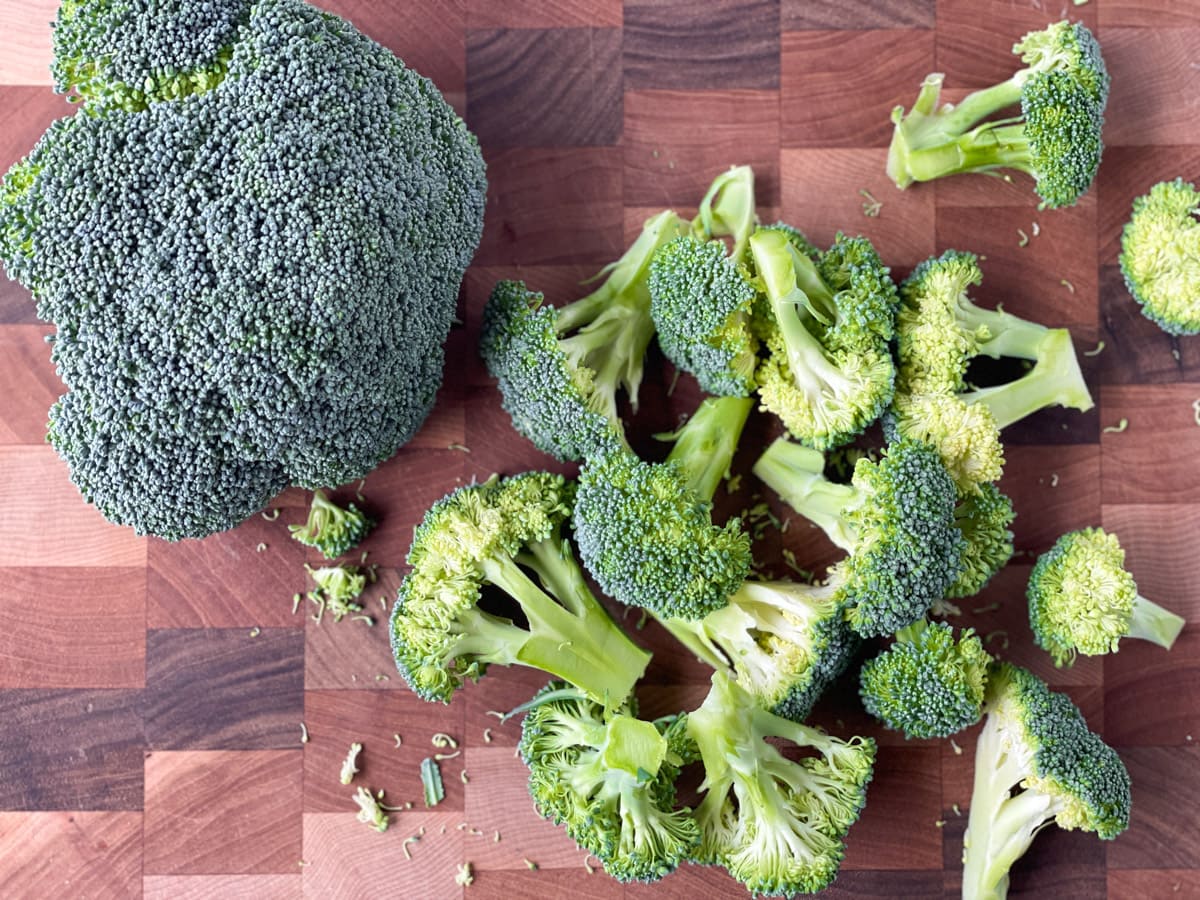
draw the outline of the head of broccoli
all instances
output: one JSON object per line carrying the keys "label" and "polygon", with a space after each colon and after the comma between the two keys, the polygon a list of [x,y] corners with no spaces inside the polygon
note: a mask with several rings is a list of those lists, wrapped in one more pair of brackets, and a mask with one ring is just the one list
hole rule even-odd
{"label": "head of broccoli", "polygon": [[1134,199],[1132,216],[1123,231],[1120,265],[1128,290],[1141,307],[1143,314],[1169,333],[1179,335],[1200,334],[1200,226],[1195,216],[1200,200],[1193,184],[1178,179],[1153,185],[1148,194]]}

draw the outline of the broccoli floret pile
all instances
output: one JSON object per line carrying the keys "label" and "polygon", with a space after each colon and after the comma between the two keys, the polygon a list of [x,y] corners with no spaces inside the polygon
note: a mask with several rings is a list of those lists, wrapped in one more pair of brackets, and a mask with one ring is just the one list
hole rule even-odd
{"label": "broccoli floret pile", "polygon": [[1139,304],[1144,315],[1168,333],[1175,335],[1190,335],[1200,333],[1200,226],[1195,217],[1200,200],[1193,184],[1178,179],[1153,185],[1148,194],[1134,199],[1132,217],[1123,230],[1120,265],[1129,292]]}
{"label": "broccoli floret pile", "polygon": [[40,318],[55,325],[51,355],[67,390],[50,411],[49,437],[82,494],[112,521],[167,538],[200,537],[238,524],[290,483],[313,488],[360,479],[414,435],[434,403],[461,276],[480,239],[486,182],[478,144],[433,85],[343,20],[297,0],[186,0],[132,3],[64,2],[54,28],[54,85],[82,105],[81,114],[58,120],[6,178],[0,196],[0,254],[10,275],[32,290]]}
{"label": "broccoli floret pile", "polygon": [[[907,114],[899,105],[891,113],[895,127],[887,162],[887,173],[902,190],[915,181],[928,181],[959,173],[1013,169],[1033,176],[1042,207],[1073,206],[1094,180],[1103,147],[1101,134],[1110,81],[1097,41],[1084,24],[1061,21],[1026,35],[1012,49],[1026,65],[1004,82],[969,94],[960,103],[939,105],[944,76],[939,73],[926,77],[914,106]],[[993,118],[999,112],[1020,102],[1020,116]]]}

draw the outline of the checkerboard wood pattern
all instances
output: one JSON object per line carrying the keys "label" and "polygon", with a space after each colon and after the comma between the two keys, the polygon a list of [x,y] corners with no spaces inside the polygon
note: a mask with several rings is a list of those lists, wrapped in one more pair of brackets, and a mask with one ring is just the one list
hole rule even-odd
{"label": "checkerboard wood pattern", "polygon": [[[329,4],[434,80],[482,139],[491,183],[485,236],[467,280],[438,407],[419,437],[365,481],[366,506],[382,523],[364,545],[383,576],[368,595],[371,613],[395,590],[412,527],[430,502],[466,479],[554,464],[514,434],[474,351],[480,308],[494,280],[518,275],[557,301],[579,296],[578,282],[617,255],[648,213],[669,204],[689,213],[710,179],[730,163],[753,163],[764,217],[781,215],[824,243],[839,229],[867,233],[900,276],[926,255],[954,246],[987,255],[981,299],[1050,324],[1070,326],[1082,351],[1104,342],[1102,354],[1082,357],[1098,403],[1093,413],[1045,412],[1009,430],[1005,488],[1016,499],[1018,558],[968,609],[998,654],[1029,666],[1072,697],[1128,764],[1134,783],[1133,827],[1113,844],[1049,828],[1013,872],[1013,897],[1200,898],[1200,628],[1188,627],[1171,654],[1131,642],[1117,655],[1058,671],[1029,643],[1022,590],[1033,557],[1065,529],[1100,523],[1120,534],[1142,591],[1200,622],[1200,484],[1195,465],[1200,435],[1191,403],[1200,396],[1200,341],[1167,337],[1137,313],[1116,269],[1119,232],[1133,196],[1163,177],[1200,177],[1200,1],[1172,0],[800,0],[338,0]],[[80,499],[43,437],[45,414],[60,388],[26,292],[0,282],[0,688],[0,897],[295,898],[741,898],[745,892],[719,871],[688,867],[655,886],[624,886],[586,870],[583,852],[532,812],[514,750],[518,729],[486,715],[526,700],[543,680],[531,671],[498,671],[445,707],[420,703],[394,674],[383,626],[313,620],[290,609],[312,555],[288,539],[285,525],[303,518],[307,495],[292,489],[277,499],[278,521],[254,518],[228,534],[175,546],[108,525]],[[1038,213],[1027,181],[968,177],[896,192],[882,171],[892,105],[910,102],[927,71],[946,70],[952,96],[1007,76],[1013,39],[1068,12],[1098,33],[1114,77],[1105,156],[1097,186],[1075,209]],[[828,896],[929,898],[956,895],[975,731],[951,742],[903,741],[871,724],[845,685],[821,703],[815,718],[840,733],[873,733],[882,745],[865,815],[851,833],[844,873]],[[48,89],[49,22],[56,0],[0,0],[0,166],[14,162],[67,106]],[[642,692],[642,710],[656,716],[699,701],[706,676],[649,625],[637,637],[659,651]],[[698,392],[654,357],[631,433],[640,450],[697,402]],[[364,743],[358,782],[414,804],[382,836],[356,822],[350,789],[337,782],[340,763],[352,740]],[[456,737],[463,752],[443,765],[447,799],[430,811],[421,805],[418,766],[439,731]],[[783,543],[807,566],[830,561],[833,549],[800,524],[757,548],[774,558]],[[762,418],[749,426],[739,464],[746,467],[772,427]],[[476,880],[465,890],[454,883],[455,866],[470,860]],[[861,188],[884,202],[877,219],[863,216]]]}

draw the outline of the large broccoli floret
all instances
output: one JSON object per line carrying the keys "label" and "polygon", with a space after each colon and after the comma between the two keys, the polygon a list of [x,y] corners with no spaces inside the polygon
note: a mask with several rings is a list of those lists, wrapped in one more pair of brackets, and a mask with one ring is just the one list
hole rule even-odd
{"label": "large broccoli floret", "polygon": [[[705,773],[702,799],[694,813],[703,837],[694,861],[722,865],[754,894],[789,896],[820,891],[835,879],[844,855],[844,839],[865,803],[866,787],[872,775],[876,747],[870,738],[840,739],[755,707],[753,699],[732,680],[716,672],[707,698],[687,719],[688,732],[697,745]],[[780,738],[811,754],[792,760],[766,738]]]}
{"label": "large broccoli floret", "polygon": [[[648,663],[650,655],[633,644],[592,594],[561,530],[571,511],[573,484],[549,473],[528,473],[459,489],[434,504],[416,530],[407,561],[412,570],[403,581],[391,616],[390,635],[397,666],[412,689],[423,699],[448,701],[465,680],[482,678],[489,664],[522,665],[540,669],[574,685],[594,700],[614,709],[625,700]],[[494,585],[518,603],[527,625],[478,607],[484,585]],[[528,569],[540,579],[541,587],[524,571]]]}
{"label": "large broccoli floret", "polygon": [[1120,264],[1128,290],[1141,307],[1143,314],[1169,333],[1179,335],[1200,333],[1200,225],[1195,218],[1200,199],[1193,185],[1177,178],[1171,182],[1157,183],[1148,194],[1134,199],[1132,217],[1123,230]]}
{"label": "large broccoli floret", "polygon": [[956,580],[946,591],[946,598],[953,599],[973,596],[981,591],[995,574],[1007,564],[1014,552],[1013,535],[1010,530],[1015,514],[1011,499],[990,482],[960,498],[955,508],[955,521],[965,541],[961,572]]}
{"label": "large broccoli floret", "polygon": [[1065,829],[1081,829],[1097,833],[1101,839],[1111,840],[1128,827],[1131,797],[1129,774],[1116,752],[1090,731],[1079,709],[1064,695],[1050,691],[1040,679],[1024,669],[1008,664],[995,665],[989,677],[985,707],[987,719],[977,743],[973,792],[964,844],[963,897],[975,900],[1003,900],[1007,895],[1010,870],[1042,828],[1052,822]]}
{"label": "large broccoli floret", "polygon": [[579,460],[625,441],[616,398],[622,388],[636,409],[646,351],[654,332],[647,281],[651,259],[658,248],[679,234],[682,224],[674,212],[665,211],[647,220],[640,236],[619,260],[605,269],[605,282],[589,295],[559,308],[543,305],[543,295],[528,291],[522,282],[498,282],[484,310],[479,350],[491,374],[498,379],[504,407],[511,417],[514,428],[543,451],[563,460]]}
{"label": "large broccoli floret", "polygon": [[[1056,404],[1086,412],[1094,404],[1081,372],[1068,330],[1051,329],[998,310],[986,310],[974,304],[968,291],[983,280],[976,255],[949,249],[942,256],[921,262],[901,286],[901,306],[896,323],[898,367],[896,396],[888,423],[898,434],[922,440],[937,447],[961,492],[1000,478],[1004,460],[999,431],[1043,408]],[[967,383],[968,367],[975,356],[1010,357],[1033,361],[1032,369],[1012,382],[992,387],[971,389]]]}
{"label": "large broccoli floret", "polygon": [[693,753],[686,732],[686,716],[651,723],[637,718],[631,701],[612,712],[569,689],[564,682],[551,682],[534,698],[524,720],[519,751],[530,771],[529,790],[539,814],[565,827],[569,836],[601,862],[607,872],[619,881],[652,881],[667,875],[695,850],[701,836],[689,808],[675,809],[675,783],[681,765]]}
{"label": "large broccoli floret", "polygon": [[832,575],[852,628],[865,637],[890,634],[922,617],[957,578],[965,545],[954,520],[955,488],[936,451],[919,441],[903,440],[890,445],[878,463],[863,457],[856,462],[851,484],[834,483],[823,477],[824,459],[821,453],[780,438],[773,443],[754,465],[753,473],[791,506],[820,527],[832,542],[850,554],[835,565]]}
{"label": "large broccoli floret", "polygon": [[625,448],[615,448],[587,461],[581,472],[573,522],[582,560],[603,590],[624,604],[641,606],[664,615],[698,618],[724,605],[727,597],[740,586],[750,570],[750,540],[736,517],[721,527],[713,524],[711,499],[728,468],[753,401],[746,397],[707,398],[687,423],[674,435],[675,445],[664,463],[647,463]]}
{"label": "large broccoli floret", "polygon": [[[929,74],[910,113],[898,106],[891,112],[895,128],[887,163],[887,173],[902,190],[915,181],[927,181],[953,174],[1010,168],[1032,175],[1043,208],[1073,205],[1090,186],[1099,165],[1103,145],[1101,134],[1110,81],[1097,41],[1084,24],[1059,21],[1040,31],[1027,33],[1012,49],[1027,66],[1002,83],[970,94],[956,105],[939,105],[943,74]],[[989,118],[1019,101],[1022,110],[1019,117]]]}
{"label": "large broccoli floret", "polygon": [[886,650],[864,664],[860,674],[860,695],[866,710],[890,728],[901,731],[909,738],[938,738],[950,736],[974,724],[980,719],[988,668],[991,658],[972,629],[965,629],[957,640],[950,625],[921,620],[897,632],[895,642]]}
{"label": "large broccoli floret", "polygon": [[794,437],[819,450],[843,445],[875,421],[891,400],[895,372],[888,344],[893,334],[896,290],[888,271],[866,239],[838,235],[832,248],[815,260],[808,257],[785,230],[771,228],[758,230],[750,240],[754,264],[769,306],[769,321],[756,323],[766,352],[756,374],[763,407],[779,416]]}
{"label": "large broccoli floret", "polygon": [[84,113],[55,122],[0,189],[0,253],[10,274],[33,292],[39,317],[56,325],[52,356],[68,392],[51,410],[49,436],[83,495],[112,520],[168,538],[199,537],[237,524],[290,482],[313,488],[361,478],[413,435],[434,403],[459,283],[480,237],[486,186],[478,144],[432,84],[341,19],[295,0],[179,0],[169,3],[64,2],[54,29],[56,87],[80,100]]}
{"label": "large broccoli floret", "polygon": [[1057,667],[1073,663],[1077,652],[1088,656],[1117,652],[1120,640],[1125,637],[1147,640],[1169,650],[1186,622],[1183,618],[1140,595],[1133,577],[1124,567],[1125,554],[1116,536],[1098,528],[1086,528],[1062,535],[1050,550],[1040,556],[1031,574],[1027,592],[1031,627],[1037,644],[1053,656]]}

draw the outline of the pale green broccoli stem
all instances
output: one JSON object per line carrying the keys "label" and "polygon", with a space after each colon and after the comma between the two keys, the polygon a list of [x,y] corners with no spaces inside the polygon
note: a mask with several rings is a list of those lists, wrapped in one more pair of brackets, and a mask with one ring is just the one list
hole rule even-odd
{"label": "pale green broccoli stem", "polygon": [[1139,594],[1135,599],[1128,629],[1128,636],[1152,642],[1169,650],[1173,645],[1185,623],[1184,618],[1162,607]]}
{"label": "pale green broccoli stem", "polygon": [[844,512],[862,501],[859,492],[853,486],[834,483],[823,477],[824,457],[822,453],[779,437],[771,444],[753,466],[753,473],[796,511],[820,527],[835,545],[848,552],[853,552],[858,538],[846,521]]}
{"label": "pale green broccoli stem", "polygon": [[710,397],[705,399],[688,421],[672,437],[674,445],[666,460],[680,466],[690,489],[702,500],[711,501],[720,483],[728,474],[744,425],[754,405],[753,397]]}
{"label": "pale green broccoli stem", "polygon": [[894,634],[894,638],[897,643],[915,643],[928,628],[928,619],[922,618],[911,624],[900,629]]}
{"label": "pale green broccoli stem", "polygon": [[906,159],[907,170],[912,179],[918,181],[931,181],[952,174],[987,171],[998,168],[1011,168],[1030,173],[1034,169],[1029,144],[1023,125],[994,126],[989,123],[972,130],[946,143],[908,151]]}
{"label": "pale green broccoli stem", "polygon": [[[619,422],[616,396],[619,389],[624,388],[633,409],[637,408],[638,392],[643,375],[644,359],[654,331],[647,294],[646,303],[635,302],[628,298],[618,298],[607,301],[598,317],[570,337],[559,341],[559,345],[567,359],[576,367],[584,367],[592,371],[593,398],[598,407],[595,411],[613,422]],[[569,331],[563,325],[563,316],[560,311],[557,323],[560,334]],[[573,308],[574,303],[563,311]]]}
{"label": "pale green broccoli stem", "polygon": [[753,170],[748,166],[740,166],[731,169],[716,178],[701,202],[697,216],[692,223],[693,234],[703,240],[724,236],[732,236],[734,244],[729,257],[736,264],[744,259],[749,239],[755,228],[756,221]]}
{"label": "pale green broccoli stem", "polygon": [[999,428],[1003,429],[1045,407],[1057,405],[1083,411],[1089,410],[1094,404],[1075,355],[1069,332],[1065,329],[1051,329],[1043,336],[1033,369],[1016,380],[1003,385],[975,390],[960,395],[964,403],[983,403],[992,414]]}

